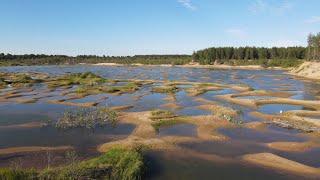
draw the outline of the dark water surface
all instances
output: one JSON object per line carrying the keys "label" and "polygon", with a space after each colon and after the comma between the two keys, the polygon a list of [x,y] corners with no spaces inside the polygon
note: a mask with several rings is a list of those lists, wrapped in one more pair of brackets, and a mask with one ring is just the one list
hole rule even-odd
{"label": "dark water surface", "polygon": [[[15,90],[10,88],[0,89],[0,98],[8,91],[17,91],[22,97],[12,98],[12,100],[27,98],[38,98],[36,103],[24,104],[12,102],[0,102],[0,148],[9,148],[25,146],[62,146],[69,145],[74,146],[79,154],[86,156],[97,153],[97,145],[125,138],[134,130],[134,125],[124,124],[116,126],[109,125],[104,128],[100,127],[92,131],[80,128],[64,131],[49,127],[17,128],[5,128],[13,125],[37,122],[47,122],[48,115],[63,112],[71,106],[48,103],[47,100],[56,100],[70,98],[72,94],[60,95],[78,87],[74,86],[70,89],[55,88],[53,92],[41,92],[49,89],[43,84],[37,84],[30,88]],[[51,76],[57,76],[72,73],[90,71],[108,79],[173,80],[191,82],[210,82],[229,85],[237,85],[241,84],[250,86],[257,90],[269,90],[287,92],[294,95],[290,99],[309,100],[319,100],[314,97],[320,95],[320,85],[315,83],[296,80],[291,75],[281,74],[285,71],[263,70],[226,70],[168,67],[119,67],[97,66],[29,66],[27,67],[0,67],[0,72],[37,72],[46,73]],[[177,114],[187,116],[209,115],[213,113],[196,107],[205,104],[194,100],[198,98],[202,98],[220,103],[224,106],[239,110],[241,123],[264,120],[250,116],[249,112],[258,111],[267,114],[276,114],[281,111],[298,110],[313,110],[306,107],[276,104],[262,105],[257,109],[253,109],[239,105],[235,105],[219,99],[215,95],[232,94],[239,92],[227,88],[217,91],[210,91],[195,97],[190,96],[184,90],[192,87],[188,85],[179,85],[180,91],[172,95],[149,92],[153,86],[159,86],[163,84],[153,84],[144,86],[134,94],[123,94],[119,96],[115,96],[108,94],[90,95],[80,99],[67,100],[67,102],[77,103],[96,102],[100,106],[106,106],[111,107],[132,105],[132,107],[122,111],[134,112],[158,109],[169,110],[164,104],[173,103],[181,108],[173,111]],[[236,162],[224,164],[192,156],[182,156],[173,152],[146,152],[146,158],[149,165],[146,179],[288,179],[302,179],[286,173],[278,172]],[[251,153],[271,152],[285,158],[316,167],[320,167],[320,148],[315,148],[309,151],[301,153],[288,153],[272,150],[265,146],[265,143],[283,141],[304,142],[310,139],[298,136],[299,131],[283,129],[269,124],[267,131],[261,131],[244,128],[228,128],[217,131],[231,139],[223,142],[207,141],[188,143],[183,143],[176,145],[182,148],[205,154],[216,155],[226,158],[238,159],[243,155]],[[197,126],[188,124],[179,124],[160,128],[157,137],[173,136],[192,137],[197,137]],[[0,156],[0,165],[13,160],[7,156]],[[273,98],[260,96],[237,97],[240,98]],[[176,97],[174,103],[164,99],[172,96]],[[128,82],[121,82],[113,85],[124,85]],[[36,88],[30,92],[25,92],[25,89]],[[45,95],[50,95],[50,97],[39,98]],[[320,119],[318,116],[313,119]]]}

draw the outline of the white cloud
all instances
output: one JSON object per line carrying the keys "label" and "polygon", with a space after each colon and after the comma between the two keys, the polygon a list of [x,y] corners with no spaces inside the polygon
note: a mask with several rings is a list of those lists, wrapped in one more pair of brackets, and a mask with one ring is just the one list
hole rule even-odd
{"label": "white cloud", "polygon": [[250,4],[248,8],[249,10],[250,11],[255,14],[267,13],[271,15],[279,16],[284,15],[293,9],[293,8],[295,4],[291,1],[286,0],[272,1],[260,0],[256,0]]}
{"label": "white cloud", "polygon": [[320,16],[314,16],[310,18],[305,20],[305,23],[320,23]]}
{"label": "white cloud", "polygon": [[186,8],[191,10],[194,11],[198,8],[197,7],[193,5],[192,1],[190,0],[178,0],[179,3]]}
{"label": "white cloud", "polygon": [[225,32],[226,33],[234,37],[239,38],[245,38],[247,35],[247,28],[229,28],[231,29],[226,29]]}

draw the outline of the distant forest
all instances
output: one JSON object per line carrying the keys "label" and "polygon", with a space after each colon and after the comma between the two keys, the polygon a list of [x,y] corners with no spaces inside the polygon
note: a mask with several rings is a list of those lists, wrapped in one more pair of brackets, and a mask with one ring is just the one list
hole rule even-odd
{"label": "distant forest", "polygon": [[190,55],[146,55],[124,56],[107,56],[85,55],[81,55],[73,57],[74,56],[58,55],[31,54],[23,55],[15,55],[0,53],[0,65],[7,65],[11,66],[18,65],[57,65],[68,64],[72,65],[82,63],[94,64],[97,63],[107,63],[130,64],[138,64],[136,63],[155,65],[162,64],[166,64],[181,65],[189,63],[192,59]]}
{"label": "distant forest", "polygon": [[107,56],[85,55],[74,56],[58,55],[30,54],[24,55],[16,55],[0,53],[0,65],[4,66],[27,65],[53,65],[70,64],[70,65],[82,63],[92,64],[99,63],[138,64],[136,63],[154,65],[165,64],[180,65],[187,64],[191,62],[205,65],[210,64],[246,65],[261,65],[264,67],[280,66],[281,67],[291,67],[299,65],[304,60],[320,60],[320,33],[315,34],[309,34],[307,39],[308,45],[307,47],[275,47],[271,48],[259,47],[214,47],[201,50],[195,52],[191,55],[146,55],[124,56]]}

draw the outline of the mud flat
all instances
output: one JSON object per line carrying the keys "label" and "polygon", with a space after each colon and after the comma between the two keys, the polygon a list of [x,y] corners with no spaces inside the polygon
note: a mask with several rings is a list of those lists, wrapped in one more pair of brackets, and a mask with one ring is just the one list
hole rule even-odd
{"label": "mud flat", "polygon": [[298,116],[292,115],[288,113],[281,114],[277,115],[271,115],[265,114],[258,112],[251,112],[250,115],[266,120],[271,124],[277,125],[284,128],[302,130],[300,131],[307,132],[319,132],[320,130],[320,122],[319,120],[302,117]]}
{"label": "mud flat", "polygon": [[274,142],[272,143],[268,143],[267,146],[273,149],[280,150],[280,151],[293,152],[302,152],[307,151],[313,148],[318,147],[320,146],[320,144],[318,144],[314,142],[301,142],[303,143],[295,142]]}
{"label": "mud flat", "polygon": [[292,161],[281,157],[270,153],[260,153],[256,154],[251,154],[245,155],[241,158],[245,161],[262,166],[271,168],[277,170],[285,171],[296,174],[305,175],[320,175],[320,169],[318,168],[313,167],[298,163],[299,162]]}
{"label": "mud flat", "polygon": [[30,123],[20,124],[14,125],[4,126],[0,126],[0,129],[3,128],[1,129],[6,128],[30,128],[39,127],[46,126],[47,124],[39,122],[34,122]]}
{"label": "mud flat", "polygon": [[49,100],[46,102],[56,104],[66,105],[75,106],[83,107],[87,107],[89,108],[94,107],[98,104],[97,102],[93,102],[79,103],[67,102],[63,100]]}
{"label": "mud flat", "polygon": [[32,146],[28,147],[18,147],[14,148],[0,149],[0,155],[4,155],[20,153],[32,152],[47,151],[63,151],[73,149],[73,147],[71,146],[66,146],[50,147]]}
{"label": "mud flat", "polygon": [[[164,149],[172,149],[176,148],[175,144],[177,143],[197,141],[198,140],[217,140],[219,141],[228,139],[225,136],[215,131],[220,128],[233,126],[230,122],[226,120],[219,117],[213,116],[196,116],[188,117],[164,116],[163,119],[157,118],[152,117],[152,112],[148,112],[120,113],[119,122],[122,123],[128,123],[136,125],[134,132],[130,136],[123,140],[102,144],[98,147],[98,151],[102,152],[106,152],[109,148],[116,147],[130,147],[141,146],[145,147],[149,149],[157,149],[155,150]],[[197,138],[189,137],[167,136],[159,138],[154,138],[157,133],[155,128],[153,126],[154,123],[160,122],[166,124],[171,123],[170,121],[189,124],[193,124],[198,125],[197,132]]]}

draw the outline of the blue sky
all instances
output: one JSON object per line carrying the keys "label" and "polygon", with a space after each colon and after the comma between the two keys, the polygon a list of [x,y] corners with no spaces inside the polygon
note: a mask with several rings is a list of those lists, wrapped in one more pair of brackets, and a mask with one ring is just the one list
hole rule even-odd
{"label": "blue sky", "polygon": [[194,51],[204,48],[216,46],[283,46],[306,45],[306,37],[309,32],[315,33],[320,30],[320,0],[314,0],[0,0],[0,52],[18,54],[33,53],[78,55],[79,54],[117,55],[154,54],[190,54]]}

